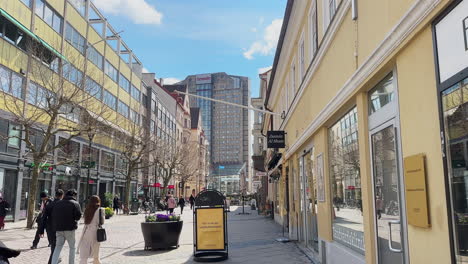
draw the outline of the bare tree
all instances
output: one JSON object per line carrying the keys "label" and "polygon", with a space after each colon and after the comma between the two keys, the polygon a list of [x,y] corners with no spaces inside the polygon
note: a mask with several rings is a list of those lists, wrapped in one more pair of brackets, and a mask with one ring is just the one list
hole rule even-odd
{"label": "bare tree", "polygon": [[2,88],[3,108],[9,112],[11,120],[16,124],[14,133],[9,134],[8,138],[17,138],[23,142],[20,152],[20,160],[28,160],[32,161],[27,214],[27,227],[32,228],[38,185],[38,179],[41,172],[46,166],[54,166],[69,163],[67,159],[59,161],[54,161],[54,151],[67,147],[74,138],[80,137],[86,131],[94,130],[94,126],[79,125],[90,114],[97,118],[103,114],[103,105],[97,102],[96,98],[101,91],[87,80],[89,75],[93,77],[92,73],[86,71],[85,58],[81,56],[71,57],[61,59],[38,43],[31,40],[27,44],[28,55],[28,70],[26,74],[28,82],[7,71],[0,72],[0,84]]}
{"label": "bare tree", "polygon": [[164,197],[166,193],[169,182],[180,173],[184,159],[187,157],[185,152],[186,148],[183,144],[179,143],[175,143],[172,141],[159,138],[155,140],[157,147],[153,157],[153,161],[155,165],[155,170],[157,174],[161,177],[163,186],[163,191],[162,196]]}
{"label": "bare tree", "polygon": [[192,140],[190,143],[180,146],[182,148],[181,155],[182,156],[180,161],[179,168],[176,172],[176,179],[182,183],[182,193],[185,197],[185,186],[187,182],[192,181],[197,179],[201,172],[199,157],[198,148],[198,143]]}

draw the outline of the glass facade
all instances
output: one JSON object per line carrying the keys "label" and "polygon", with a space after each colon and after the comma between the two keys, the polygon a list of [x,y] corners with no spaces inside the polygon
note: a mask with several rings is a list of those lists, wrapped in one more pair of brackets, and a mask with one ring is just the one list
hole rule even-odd
{"label": "glass facade", "polygon": [[[198,106],[201,110],[202,116],[202,126],[204,130],[207,140],[208,138],[211,143],[211,138],[212,116],[212,101],[206,100],[199,98],[197,100]],[[197,91],[197,95],[205,97],[212,98],[213,97],[212,84],[200,84],[196,87]]]}
{"label": "glass facade", "polygon": [[454,229],[454,241],[458,263],[465,263],[468,259],[468,78],[465,79],[442,92],[442,102],[445,130],[447,150],[447,164],[449,175],[451,194],[452,213]]}

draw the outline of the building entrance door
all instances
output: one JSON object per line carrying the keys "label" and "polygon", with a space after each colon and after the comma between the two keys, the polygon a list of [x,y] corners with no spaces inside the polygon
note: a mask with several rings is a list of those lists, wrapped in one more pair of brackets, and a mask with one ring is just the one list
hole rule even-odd
{"label": "building entrance door", "polygon": [[389,122],[371,132],[372,168],[374,187],[374,195],[376,234],[377,247],[379,263],[390,263],[394,264],[401,263],[405,263],[404,256],[403,234],[404,230],[402,217],[403,211],[401,205],[402,204],[400,176],[399,161],[399,154],[397,146],[396,129],[393,122]]}
{"label": "building entrance door", "polygon": [[310,248],[317,252],[318,252],[318,239],[317,216],[315,202],[315,198],[313,184],[311,184],[313,175],[312,167],[312,163],[313,159],[310,151],[301,157],[299,162],[300,168],[300,205],[302,225],[301,234],[302,241],[304,241],[305,245]]}

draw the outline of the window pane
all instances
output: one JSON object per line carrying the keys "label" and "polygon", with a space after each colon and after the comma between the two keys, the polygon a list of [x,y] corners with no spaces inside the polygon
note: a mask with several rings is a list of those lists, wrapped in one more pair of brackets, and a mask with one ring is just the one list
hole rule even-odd
{"label": "window pane", "polygon": [[22,94],[22,90],[23,78],[20,76],[16,74],[13,74],[12,77],[11,94],[16,97],[21,98],[23,98]]}
{"label": "window pane", "polygon": [[444,113],[444,119],[446,126],[446,132],[447,156],[449,179],[451,186],[451,202],[454,227],[454,240],[457,257],[466,256],[467,248],[466,237],[468,218],[468,78],[442,92],[442,105]]}
{"label": "window pane", "polygon": [[9,131],[9,135],[8,144],[9,146],[18,147],[19,149],[20,137],[20,128],[17,126],[10,124]]}
{"label": "window pane", "polygon": [[369,115],[375,112],[389,103],[393,101],[394,97],[394,91],[393,74],[390,74],[384,78],[379,84],[369,92]]}
{"label": "window pane", "polygon": [[[334,217],[332,221],[333,227],[333,239],[344,244],[357,251],[363,254],[363,226],[362,207],[361,184],[358,143],[357,134],[357,123],[350,125],[349,118],[349,114],[354,112],[354,108],[334,125],[329,130],[329,151],[330,185],[333,202]],[[343,124],[348,124],[347,129]],[[356,133],[355,137],[350,135]]]}
{"label": "window pane", "polygon": [[37,92],[37,85],[35,83],[31,82],[30,81],[29,86],[28,93],[26,98],[27,102],[34,105],[36,104]]}
{"label": "window pane", "polygon": [[10,83],[10,79],[11,73],[10,71],[2,67],[0,67],[0,86],[1,90],[5,92],[9,92]]}
{"label": "window pane", "polygon": [[52,10],[47,6],[45,6],[44,11],[44,16],[43,18],[45,22],[51,26],[52,26],[53,22],[53,15],[54,15]]}
{"label": "window pane", "polygon": [[62,23],[62,19],[58,14],[54,13],[53,19],[53,23],[52,26],[55,31],[59,33],[61,33]]}
{"label": "window pane", "polygon": [[44,14],[44,5],[43,0],[37,0],[36,3],[35,11],[38,16],[42,18],[43,18]]}
{"label": "window pane", "polygon": [[26,6],[30,7],[30,0],[21,0]]}

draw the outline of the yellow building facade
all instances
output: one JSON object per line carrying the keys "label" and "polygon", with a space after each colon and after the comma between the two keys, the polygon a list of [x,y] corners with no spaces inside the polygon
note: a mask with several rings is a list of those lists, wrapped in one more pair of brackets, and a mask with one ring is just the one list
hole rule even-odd
{"label": "yellow building facade", "polygon": [[[102,122],[117,130],[128,134],[135,124],[142,130],[147,109],[144,105],[146,85],[142,81],[142,64],[91,1],[85,0],[0,0],[0,69],[2,92],[8,93],[29,104],[30,109],[40,106],[38,101],[30,98],[34,91],[48,89],[32,72],[31,67],[32,63],[39,63],[41,67],[50,68],[52,76],[59,75],[58,64],[68,68],[67,74],[63,71],[65,86],[79,85],[82,79],[85,87],[95,87],[96,92],[83,108],[90,112],[100,108],[106,108],[106,114],[101,116]],[[90,151],[85,136],[73,140],[71,146],[78,156],[90,155],[96,165],[91,171],[91,181],[87,182],[85,169],[78,172],[81,177],[67,174],[65,166],[58,166],[54,171],[40,176],[39,181],[39,191],[55,192],[57,188],[68,189],[73,188],[79,191],[80,203],[85,197],[85,186],[89,186],[92,194],[99,194],[102,198],[107,191],[123,198],[125,191],[125,177],[123,173],[126,167],[124,159],[119,150],[123,147],[109,134],[99,132],[94,139]],[[18,220],[25,217],[25,206],[29,188],[28,168],[13,153],[17,153],[23,143],[18,140],[4,149],[0,149],[0,186],[5,187],[0,189],[12,204],[13,209],[7,218]],[[0,109],[2,125],[2,134],[4,129],[11,132],[14,122],[8,114],[3,94],[0,100]],[[137,180],[131,183],[132,188],[131,195],[137,197]],[[10,87],[11,80],[18,84],[18,93],[14,92],[15,87]],[[42,53],[28,56],[30,51]],[[64,136],[58,133],[56,140]],[[69,120],[76,123],[79,119]]]}
{"label": "yellow building facade", "polygon": [[311,256],[322,263],[465,263],[467,251],[465,226],[467,213],[465,178],[468,174],[467,153],[468,49],[468,1],[420,0],[383,1],[361,0],[318,0],[296,1],[290,0],[287,5],[281,33],[265,99],[265,108],[283,115],[267,116],[263,129],[286,131],[286,148],[273,151],[281,152],[281,158],[268,175],[281,174],[276,180],[278,216],[288,229],[290,239],[297,240]]}

